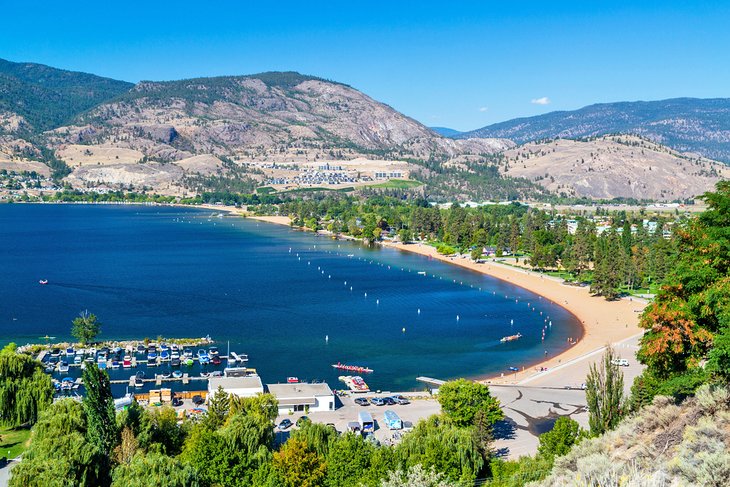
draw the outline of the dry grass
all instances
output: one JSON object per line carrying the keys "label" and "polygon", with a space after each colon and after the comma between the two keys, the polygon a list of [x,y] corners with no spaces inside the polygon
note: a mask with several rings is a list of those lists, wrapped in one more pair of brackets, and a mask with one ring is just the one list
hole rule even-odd
{"label": "dry grass", "polygon": [[567,455],[557,459],[552,474],[537,485],[592,486],[616,485],[625,486],[726,486],[730,477],[730,393],[727,387],[712,388],[705,386],[698,391],[697,396],[677,406],[668,398],[659,397],[649,406],[636,415],[623,421],[617,429],[602,436],[581,442]]}

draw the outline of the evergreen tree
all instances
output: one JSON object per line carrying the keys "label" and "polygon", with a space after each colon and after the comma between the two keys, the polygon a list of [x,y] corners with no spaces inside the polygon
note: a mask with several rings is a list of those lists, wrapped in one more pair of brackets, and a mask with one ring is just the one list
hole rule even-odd
{"label": "evergreen tree", "polygon": [[623,373],[619,370],[619,366],[613,363],[617,356],[613,349],[609,346],[604,353],[599,365],[591,364],[586,381],[586,398],[589,410],[589,422],[591,434],[599,435],[614,428],[618,423],[622,415],[623,399],[624,395],[623,388]]}

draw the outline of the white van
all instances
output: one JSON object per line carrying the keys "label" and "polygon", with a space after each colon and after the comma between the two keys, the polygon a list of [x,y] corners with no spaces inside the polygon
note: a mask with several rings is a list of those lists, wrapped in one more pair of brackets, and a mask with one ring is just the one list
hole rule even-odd
{"label": "white van", "polygon": [[627,359],[613,359],[611,362],[612,365],[623,366],[629,366],[629,363]]}

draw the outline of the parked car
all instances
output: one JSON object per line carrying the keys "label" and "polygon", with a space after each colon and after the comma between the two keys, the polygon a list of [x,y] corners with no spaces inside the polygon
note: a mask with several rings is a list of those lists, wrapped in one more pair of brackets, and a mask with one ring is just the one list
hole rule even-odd
{"label": "parked car", "polygon": [[370,397],[370,402],[372,405],[379,406],[383,406],[385,405],[385,401],[381,398],[377,397],[372,397],[371,399]]}
{"label": "parked car", "polygon": [[278,427],[279,427],[280,430],[284,430],[292,426],[292,421],[288,419],[285,419],[280,422]]}
{"label": "parked car", "polygon": [[300,427],[306,422],[311,422],[311,421],[307,416],[303,416],[299,418],[298,418],[296,422],[296,426]]}
{"label": "parked car", "polygon": [[410,401],[401,395],[397,395],[392,397],[396,404],[401,405],[405,405],[410,404]]}
{"label": "parked car", "polygon": [[367,398],[357,398],[354,400],[355,404],[362,406],[367,406],[370,404]]}
{"label": "parked car", "polygon": [[620,359],[613,359],[611,362],[612,365],[623,366],[629,366],[629,363],[627,359],[623,359],[619,358]]}
{"label": "parked car", "polygon": [[391,397],[384,397],[382,398],[385,404],[391,406],[396,404],[396,401]]}

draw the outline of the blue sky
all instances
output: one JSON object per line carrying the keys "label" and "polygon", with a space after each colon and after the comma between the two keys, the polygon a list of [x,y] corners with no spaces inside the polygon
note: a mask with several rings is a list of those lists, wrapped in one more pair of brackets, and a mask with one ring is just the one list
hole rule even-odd
{"label": "blue sky", "polygon": [[15,61],[30,61],[132,81],[173,79],[228,74],[246,74],[272,70],[294,70],[346,83],[428,125],[468,130],[512,118],[575,108],[598,102],[659,99],[675,97],[730,97],[730,8],[726,2],[678,1],[636,2],[583,0],[578,2],[491,2],[368,1],[328,2],[311,1],[287,2],[212,1],[140,2],[46,2],[1,1],[0,57]]}

